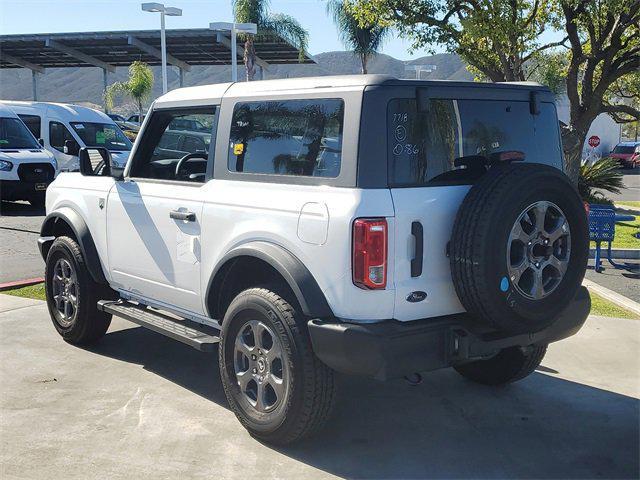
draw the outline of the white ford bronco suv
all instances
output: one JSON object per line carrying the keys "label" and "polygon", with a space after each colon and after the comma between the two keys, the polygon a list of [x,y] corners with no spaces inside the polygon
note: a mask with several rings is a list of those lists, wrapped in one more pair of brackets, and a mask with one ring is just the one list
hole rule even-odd
{"label": "white ford bronco suv", "polygon": [[[360,75],[209,85],[173,90],[153,102],[124,170],[115,166],[104,149],[82,149],[79,173],[61,173],[47,190],[47,214],[38,244],[46,261],[46,294],[53,324],[65,341],[83,345],[103,337],[114,314],[203,351],[217,350],[222,381],[231,408],[252,435],[273,443],[290,443],[319,429],[329,417],[335,394],[334,371],[386,380],[451,366],[466,378],[485,384],[504,384],[526,377],[540,364],[548,344],[575,334],[587,318],[591,300],[581,284],[586,267],[588,244],[586,212],[575,188],[563,172],[559,129],[552,94],[539,85],[399,80],[388,76]],[[185,145],[184,132],[171,127],[177,120],[198,121],[200,148]]]}

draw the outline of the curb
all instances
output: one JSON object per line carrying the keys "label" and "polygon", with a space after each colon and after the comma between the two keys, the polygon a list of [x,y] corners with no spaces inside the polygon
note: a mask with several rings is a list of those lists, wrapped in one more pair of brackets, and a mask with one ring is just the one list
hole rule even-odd
{"label": "curb", "polygon": [[3,283],[0,283],[0,292],[19,288],[41,283],[45,281],[45,279],[41,277],[36,277],[38,278],[34,278],[22,280]]}
{"label": "curb", "polygon": [[585,287],[622,308],[632,312],[640,317],[640,304],[624,296],[617,293],[594,282],[585,278],[582,283]]}
{"label": "curb", "polygon": [[[613,259],[634,260],[640,260],[640,249],[615,249],[611,248],[611,256]],[[606,254],[607,250],[606,247],[601,247],[601,258],[606,261]],[[595,258],[595,248],[590,248],[589,257],[591,259]]]}

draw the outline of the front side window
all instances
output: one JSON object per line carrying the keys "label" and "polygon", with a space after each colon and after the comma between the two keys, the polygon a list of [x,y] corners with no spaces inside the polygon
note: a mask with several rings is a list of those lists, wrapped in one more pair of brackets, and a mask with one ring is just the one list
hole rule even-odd
{"label": "front side window", "polygon": [[41,133],[41,117],[37,115],[19,114],[19,118],[24,122],[28,129],[29,129],[36,139],[42,138]]}
{"label": "front side window", "polygon": [[2,117],[0,120],[0,150],[15,149],[38,149],[42,148],[31,133],[27,128],[22,121],[17,118]]}
{"label": "front side window", "polygon": [[59,122],[53,121],[49,123],[49,142],[52,147],[60,152],[64,152],[64,145],[67,140],[75,140],[71,132],[67,129],[65,125]]}
{"label": "front side window", "polygon": [[132,145],[130,141],[115,124],[110,124],[90,122],[69,122],[72,127],[87,147],[103,147],[108,150],[117,151],[127,151],[131,150]]}
{"label": "front side window", "polygon": [[[205,181],[209,155],[216,115],[216,106],[192,109],[164,110],[154,112],[143,134],[138,151],[132,165],[131,176],[141,178],[183,181],[201,183]],[[176,125],[185,127],[191,125],[195,130],[175,129]]]}
{"label": "front side window", "polygon": [[334,178],[339,175],[341,166],[343,128],[344,120],[344,102],[339,99],[309,99],[307,100],[288,100],[239,103],[235,105],[231,129],[229,150],[228,167],[231,172]]}

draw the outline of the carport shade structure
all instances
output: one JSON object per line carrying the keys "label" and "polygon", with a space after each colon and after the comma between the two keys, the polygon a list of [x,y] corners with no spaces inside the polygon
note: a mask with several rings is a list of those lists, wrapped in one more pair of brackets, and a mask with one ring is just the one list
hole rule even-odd
{"label": "carport shade structure", "polygon": [[[97,67],[103,69],[103,83],[106,90],[108,72],[114,73],[116,67],[127,67],[137,59],[151,65],[161,65],[160,30],[135,31],[8,35],[0,35],[0,68],[26,68],[32,71],[33,99],[37,100],[37,76],[49,68],[82,67]],[[183,86],[185,72],[195,65],[231,65],[231,41],[229,32],[206,29],[178,29],[166,31],[167,49],[167,64],[179,68],[181,86]],[[266,69],[269,64],[279,64],[316,63],[309,55],[300,62],[298,49],[277,35],[258,35],[254,43],[259,65]],[[243,62],[244,51],[239,41],[237,51],[239,63]]]}

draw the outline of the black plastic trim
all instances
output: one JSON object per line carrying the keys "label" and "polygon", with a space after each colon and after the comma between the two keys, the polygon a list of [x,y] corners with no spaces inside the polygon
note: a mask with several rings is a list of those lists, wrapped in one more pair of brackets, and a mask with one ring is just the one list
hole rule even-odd
{"label": "black plastic trim", "polygon": [[381,380],[401,377],[416,372],[435,370],[495,355],[501,349],[514,346],[525,346],[555,342],[573,335],[582,327],[588,316],[591,304],[588,291],[581,286],[575,298],[551,326],[538,332],[514,335],[508,335],[498,332],[479,329],[468,313],[406,322],[391,320],[368,324],[360,324],[314,319],[307,322],[315,354],[329,367],[342,373],[372,377]]}
{"label": "black plastic trim", "polygon": [[411,277],[418,277],[422,274],[423,264],[423,227],[420,221],[413,221],[411,228],[411,233],[415,240],[415,249],[414,256],[410,263]]}
{"label": "black plastic trim", "polygon": [[74,210],[68,207],[62,209],[51,213],[45,218],[41,228],[41,237],[44,241],[39,241],[38,245],[42,256],[45,261],[48,251],[53,240],[44,237],[54,237],[55,226],[57,222],[62,221],[66,223],[72,230],[78,243],[89,272],[92,277],[97,283],[108,284],[100,262],[99,256],[90,232],[83,218]]}
{"label": "black plastic trim", "polygon": [[[333,313],[322,291],[313,276],[300,260],[282,246],[262,241],[255,241],[237,247],[230,251],[222,258],[211,276],[207,287],[206,298],[210,298],[213,286],[222,280],[219,276],[224,274],[224,267],[229,261],[245,256],[257,258],[269,264],[282,276],[293,292],[304,314],[316,318],[328,318],[333,317]],[[211,316],[213,312],[206,312]]]}

